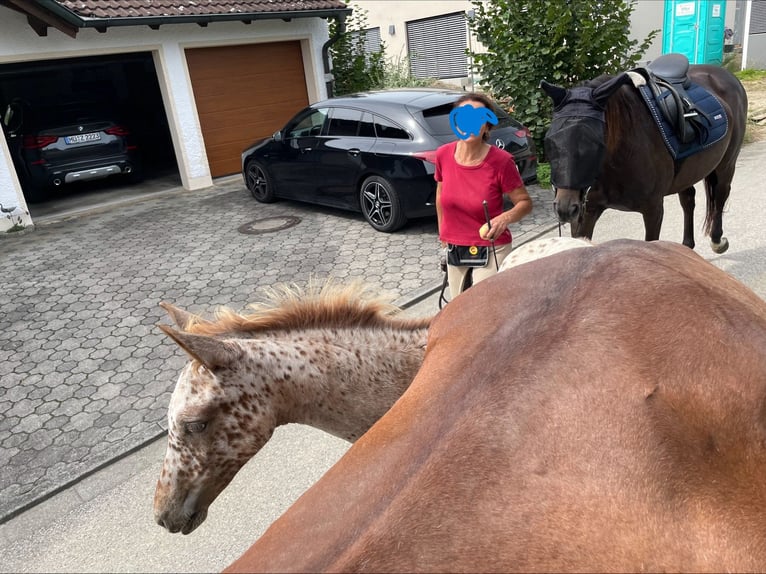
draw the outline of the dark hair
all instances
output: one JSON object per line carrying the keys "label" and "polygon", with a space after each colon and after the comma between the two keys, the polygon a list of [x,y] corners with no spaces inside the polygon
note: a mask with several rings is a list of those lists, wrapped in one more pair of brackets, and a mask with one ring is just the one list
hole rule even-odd
{"label": "dark hair", "polygon": [[[471,102],[471,101],[480,103],[485,107],[493,111],[495,110],[495,106],[492,100],[487,95],[476,92],[468,92],[460,97],[455,103],[453,107],[459,107],[463,105],[467,102]],[[492,124],[488,122],[485,124],[489,129],[484,133],[483,138],[485,142],[489,137],[489,133],[492,128]]]}

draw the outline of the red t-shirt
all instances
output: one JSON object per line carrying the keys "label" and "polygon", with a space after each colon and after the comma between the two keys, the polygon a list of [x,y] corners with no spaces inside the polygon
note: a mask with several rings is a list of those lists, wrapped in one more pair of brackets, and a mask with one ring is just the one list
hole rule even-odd
{"label": "red t-shirt", "polygon": [[[439,233],[440,240],[457,245],[491,245],[490,241],[482,239],[479,235],[479,229],[486,221],[482,201],[487,201],[490,218],[497,216],[503,211],[503,194],[523,186],[523,182],[511,154],[492,145],[483,163],[475,166],[463,166],[458,164],[454,158],[457,142],[450,142],[437,149],[434,180],[442,183],[440,198],[440,204],[442,215]],[[495,245],[503,245],[511,242],[511,232],[507,230],[495,240]]]}

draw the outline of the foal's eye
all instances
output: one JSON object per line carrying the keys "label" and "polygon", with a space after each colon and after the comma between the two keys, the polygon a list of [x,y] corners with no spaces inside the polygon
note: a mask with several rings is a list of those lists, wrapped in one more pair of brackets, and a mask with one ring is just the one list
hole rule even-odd
{"label": "foal's eye", "polygon": [[191,423],[186,423],[185,428],[188,433],[199,433],[205,430],[206,426],[206,422],[189,422]]}

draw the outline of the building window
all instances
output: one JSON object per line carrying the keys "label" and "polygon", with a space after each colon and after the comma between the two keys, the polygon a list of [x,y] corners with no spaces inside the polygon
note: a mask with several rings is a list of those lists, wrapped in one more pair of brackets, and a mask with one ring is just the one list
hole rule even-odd
{"label": "building window", "polygon": [[375,27],[359,31],[350,32],[350,36],[352,41],[352,45],[356,46],[356,43],[360,37],[363,37],[364,43],[364,52],[368,59],[370,55],[378,53],[381,51],[381,36],[379,27]]}
{"label": "building window", "polygon": [[766,3],[762,2],[753,2],[751,8],[751,20],[749,34],[761,34],[766,33]]}
{"label": "building window", "polygon": [[465,13],[461,12],[406,22],[407,44],[412,75],[417,78],[427,78],[431,77],[439,79],[466,77],[468,73],[466,50],[467,46],[467,25]]}

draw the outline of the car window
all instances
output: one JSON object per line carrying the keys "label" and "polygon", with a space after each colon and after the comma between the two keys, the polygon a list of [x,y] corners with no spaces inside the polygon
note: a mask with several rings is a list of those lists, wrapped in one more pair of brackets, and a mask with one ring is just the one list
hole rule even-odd
{"label": "car window", "polygon": [[407,131],[385,118],[375,115],[375,130],[378,138],[397,139],[409,139],[409,135]]}
{"label": "car window", "polygon": [[[449,115],[455,106],[451,103],[423,110],[423,117],[428,127],[428,131],[434,135],[439,136],[445,136],[453,133],[450,123]],[[514,125],[513,121],[505,111],[495,106],[493,110],[498,118],[498,125],[493,127],[507,127]]]}
{"label": "car window", "polygon": [[362,119],[362,111],[344,108],[333,108],[328,131],[328,136],[357,136],[359,131],[359,126]]}
{"label": "car window", "polygon": [[303,137],[318,136],[322,133],[322,128],[327,118],[329,108],[320,108],[313,111],[306,116],[299,120],[297,124],[290,128],[286,134],[286,138],[294,138]]}
{"label": "car window", "polygon": [[56,105],[48,105],[32,106],[25,118],[26,129],[40,129],[77,124],[95,121],[116,120],[117,116],[115,111],[105,104],[87,101],[77,101]]}
{"label": "car window", "polygon": [[358,136],[363,137],[368,137],[375,138],[375,129],[372,114],[368,112],[364,112],[360,123]]}

